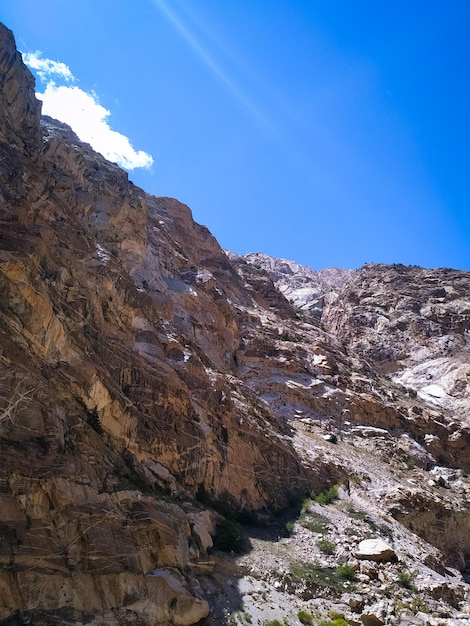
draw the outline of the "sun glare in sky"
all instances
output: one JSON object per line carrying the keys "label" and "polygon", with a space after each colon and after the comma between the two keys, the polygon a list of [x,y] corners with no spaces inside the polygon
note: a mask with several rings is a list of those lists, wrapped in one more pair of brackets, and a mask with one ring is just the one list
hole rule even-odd
{"label": "sun glare in sky", "polygon": [[36,88],[45,113],[69,124],[81,139],[130,172],[133,181],[152,194],[174,196],[190,206],[196,219],[209,227],[223,247],[241,253],[258,250],[315,267],[357,267],[366,262],[398,263],[470,269],[469,107],[470,3],[462,0],[413,4],[399,0],[390,5],[369,0],[351,4],[348,0],[280,0],[274,3],[171,0],[143,0],[137,5],[129,0],[42,0],[3,0],[0,18],[14,32],[19,49],[36,78]]}

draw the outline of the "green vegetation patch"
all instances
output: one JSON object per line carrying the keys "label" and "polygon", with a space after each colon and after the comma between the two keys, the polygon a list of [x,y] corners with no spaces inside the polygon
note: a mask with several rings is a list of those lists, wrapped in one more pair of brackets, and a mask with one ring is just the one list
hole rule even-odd
{"label": "green vegetation patch", "polygon": [[356,520],[364,520],[366,519],[368,515],[365,511],[356,509],[353,504],[348,502],[344,505],[344,510],[349,517]]}
{"label": "green vegetation patch", "polygon": [[311,497],[315,502],[323,506],[330,504],[337,500],[339,498],[338,487],[337,485],[333,485],[333,486],[324,491],[320,492],[321,493],[316,494],[312,491]]}
{"label": "green vegetation patch", "polygon": [[330,519],[320,513],[312,512],[305,516],[305,517],[301,522],[302,526],[313,532],[321,534],[328,534],[330,527]]}
{"label": "green vegetation patch", "polygon": [[217,524],[216,532],[213,538],[214,548],[222,551],[229,552],[240,553],[244,551],[244,542],[240,526],[236,521],[227,519],[225,519]]}
{"label": "green vegetation patch", "polygon": [[397,581],[399,585],[405,588],[405,589],[412,590],[414,589],[413,580],[411,575],[408,571],[404,570],[403,570],[398,573],[397,577]]}
{"label": "green vegetation patch", "polygon": [[348,626],[348,622],[343,618],[339,617],[341,618],[336,618],[332,620],[323,620],[318,623],[318,626]]}
{"label": "green vegetation patch", "polygon": [[332,555],[335,553],[336,549],[336,545],[332,542],[326,539],[319,539],[316,544],[320,551],[325,554],[328,555]]}
{"label": "green vegetation patch", "polygon": [[315,563],[298,563],[291,563],[290,572],[293,578],[298,581],[305,581],[323,586],[332,587],[340,587],[345,582],[356,582],[356,571],[352,566],[345,564],[333,568],[327,567],[323,567]]}
{"label": "green vegetation patch", "polygon": [[309,612],[302,610],[300,610],[297,615],[298,618],[301,623],[305,625],[312,625],[313,623],[313,617]]}

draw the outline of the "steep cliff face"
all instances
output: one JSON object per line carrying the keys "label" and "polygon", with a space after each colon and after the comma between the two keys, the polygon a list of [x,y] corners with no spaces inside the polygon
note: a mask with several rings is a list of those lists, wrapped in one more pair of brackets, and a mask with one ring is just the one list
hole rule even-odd
{"label": "steep cliff face", "polygon": [[1,463],[2,566],[0,617],[31,610],[92,613],[111,621],[135,613],[150,623],[194,623],[207,613],[207,602],[191,595],[185,576],[201,550],[191,532],[190,516],[201,513],[196,505],[161,502],[154,494],[172,494],[175,499],[190,502],[201,486],[215,497],[224,495],[240,508],[282,507],[313,484],[310,471],[301,467],[296,452],[276,418],[232,375],[245,317],[255,305],[221,248],[206,228],[193,223],[189,209],[174,199],[150,197],[130,183],[125,173],[79,141],[69,128],[46,117],[40,125],[40,106],[34,95],[34,81],[17,54],[11,32],[1,27],[0,195],[1,199],[0,305]]}
{"label": "steep cliff face", "polygon": [[[84,144],[66,125],[41,115],[32,78],[16,51],[12,33],[0,25],[0,573],[0,622],[7,624],[162,624],[229,623],[218,596],[224,572],[209,553],[220,517],[212,507],[223,502],[247,517],[254,509],[268,515],[336,482],[346,485],[359,476],[365,485],[357,497],[377,514],[394,516],[397,547],[409,543],[402,557],[433,564],[439,585],[447,585],[443,563],[464,570],[470,547],[463,521],[468,512],[469,480],[459,474],[449,495],[428,471],[470,471],[470,443],[465,417],[467,410],[468,277],[466,273],[368,266],[358,271],[326,270],[319,272],[261,255],[227,255],[207,229],[193,222],[189,208],[173,199],[151,196],[132,184],[125,173]],[[347,533],[341,537],[344,560],[355,550]],[[439,382],[425,378],[439,366]],[[422,535],[425,545],[408,531]]]}
{"label": "steep cliff face", "polygon": [[470,273],[443,268],[430,270],[418,267],[367,265],[356,272],[326,309],[323,318],[332,331],[347,347],[348,352],[357,354],[365,358],[375,370],[391,375],[395,382],[404,386],[443,415],[448,415],[452,423],[448,437],[448,447],[453,450],[454,463],[468,469],[468,445],[470,441],[470,301]]}

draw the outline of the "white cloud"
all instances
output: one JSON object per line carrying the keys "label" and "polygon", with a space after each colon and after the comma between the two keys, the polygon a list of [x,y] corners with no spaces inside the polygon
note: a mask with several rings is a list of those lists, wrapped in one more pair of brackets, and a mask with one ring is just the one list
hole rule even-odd
{"label": "white cloud", "polygon": [[43,102],[43,113],[70,125],[81,140],[91,144],[93,148],[102,154],[108,159],[130,170],[137,168],[149,168],[153,163],[153,158],[143,151],[136,151],[126,136],[111,129],[107,120],[111,112],[98,103],[95,93],[90,94],[75,86],[56,86],[53,82],[49,82],[44,92],[36,94]]}
{"label": "white cloud", "polygon": [[106,158],[129,170],[140,168],[150,168],[153,163],[153,159],[151,155],[143,151],[135,151],[128,137],[112,129],[107,122],[111,112],[99,104],[97,97],[94,93],[88,93],[76,86],[57,85],[51,77],[57,77],[68,82],[75,80],[73,74],[65,64],[46,59],[40,59],[40,53],[24,54],[23,58],[26,63],[46,85],[44,92],[36,94],[43,102],[43,113],[70,125],[81,140],[88,143]]}
{"label": "white cloud", "polygon": [[27,65],[32,69],[34,69],[37,75],[41,80],[46,82],[49,76],[54,75],[63,79],[68,82],[74,81],[75,79],[69,67],[61,62],[54,61],[50,59],[42,59],[39,51],[32,53],[25,53],[22,55],[25,63]]}

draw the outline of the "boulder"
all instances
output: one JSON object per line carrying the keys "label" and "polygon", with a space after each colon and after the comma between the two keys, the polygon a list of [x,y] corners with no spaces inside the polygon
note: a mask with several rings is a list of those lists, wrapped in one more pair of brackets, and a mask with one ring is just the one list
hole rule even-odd
{"label": "boulder", "polygon": [[354,556],[359,559],[385,562],[390,561],[396,558],[396,555],[394,550],[388,543],[381,539],[378,538],[374,539],[368,539],[360,542],[357,549],[354,553]]}

